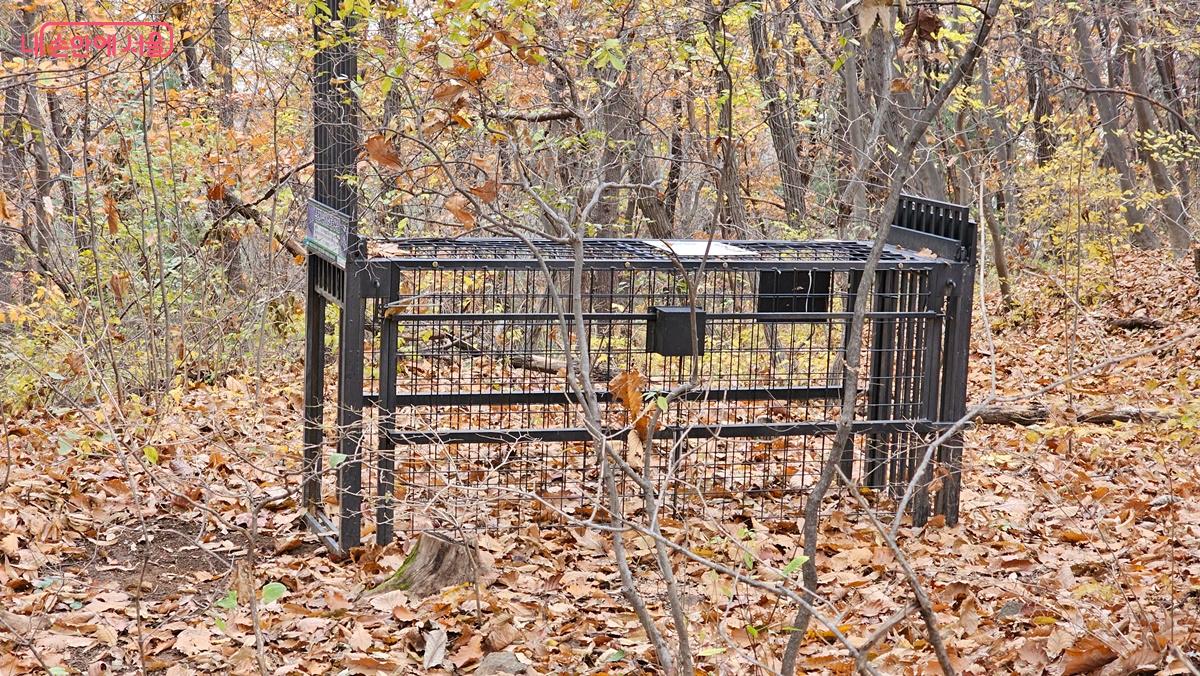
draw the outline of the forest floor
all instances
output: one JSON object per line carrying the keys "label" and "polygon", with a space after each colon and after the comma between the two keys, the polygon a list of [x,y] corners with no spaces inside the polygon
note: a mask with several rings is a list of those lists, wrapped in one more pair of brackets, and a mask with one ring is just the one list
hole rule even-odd
{"label": "forest floor", "polygon": [[[605,535],[540,526],[483,536],[478,543],[493,571],[486,587],[458,587],[416,603],[399,591],[363,600],[359,595],[401,564],[404,543],[335,563],[302,527],[302,510],[292,498],[268,502],[293,488],[298,466],[301,380],[295,364],[255,379],[247,376],[175,391],[156,407],[132,401],[120,410],[44,409],[7,422],[0,474],[0,674],[74,673],[213,672],[268,672],[372,674],[421,672],[426,660],[434,673],[471,673],[489,652],[507,651],[533,673],[627,673],[642,670],[653,657],[644,632],[623,601]],[[1051,409],[1048,422],[1028,427],[985,425],[968,433],[961,524],[901,529],[900,545],[929,591],[949,652],[961,673],[1186,673],[1186,658],[1200,647],[1200,337],[1179,338],[1200,326],[1200,286],[1188,266],[1153,254],[1119,253],[1116,261],[1072,269],[1019,270],[1013,311],[1001,314],[997,297],[988,295],[988,317],[976,316],[970,397],[1022,395],[1070,378],[1070,383],[1035,397]],[[774,668],[792,608],[682,560],[699,669],[709,673],[750,673],[756,663]],[[831,500],[817,561],[823,587],[844,631],[859,643],[912,598],[898,565],[873,528]],[[712,522],[669,526],[666,533],[736,567],[745,555],[721,530],[781,568],[800,551],[798,535]],[[938,673],[921,620],[914,612],[874,647],[870,657],[881,673]],[[811,672],[850,673],[854,661],[818,626],[805,638],[801,667]],[[1124,405],[1158,409],[1172,416],[1159,422],[1101,425],[1073,423],[1073,412]],[[653,547],[634,539],[630,554],[637,568],[653,570]],[[1152,317],[1159,328],[1114,328],[1110,319]],[[650,610],[670,627],[661,595],[653,594]],[[266,504],[251,518],[246,496]],[[1108,367],[1071,377],[1101,362]]]}

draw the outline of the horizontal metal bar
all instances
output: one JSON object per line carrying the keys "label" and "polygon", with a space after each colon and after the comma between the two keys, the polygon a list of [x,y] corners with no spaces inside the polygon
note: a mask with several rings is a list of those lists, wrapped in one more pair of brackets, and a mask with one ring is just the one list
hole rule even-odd
{"label": "horizontal metal bar", "polygon": [[[495,405],[546,404],[570,405],[578,401],[577,395],[569,391],[508,391],[504,392],[400,393],[395,395],[394,400],[397,407],[410,406],[472,406]],[[832,399],[842,397],[841,386],[819,387],[741,388],[698,390],[685,393],[681,398],[686,400],[723,401],[772,401]],[[612,401],[611,392],[599,391],[596,398],[602,402]]]}
{"label": "horizontal metal bar", "polygon": [[[373,258],[363,262],[368,267],[412,269],[537,270],[542,270],[542,263],[534,259],[503,259],[481,258],[448,259],[418,258]],[[706,270],[717,272],[724,270],[764,270],[847,271],[862,270],[864,261],[817,261],[811,260],[763,261],[711,259],[703,266]],[[677,271],[674,261],[659,260],[589,259],[584,261],[584,269],[617,270],[627,269]],[[879,261],[878,270],[926,270],[948,264],[947,260],[935,258],[921,259],[906,258],[898,261]],[[568,259],[545,260],[546,268],[553,270],[568,270],[574,267],[575,261]],[[684,269],[693,270],[702,267],[699,259],[684,259],[680,263]]]}
{"label": "horizontal metal bar", "polygon": [[889,242],[909,249],[917,250],[926,249],[943,258],[952,261],[958,257],[963,245],[959,240],[894,224],[889,230],[888,238]]}
{"label": "horizontal metal bar", "polygon": [[[494,443],[513,443],[539,441],[555,442],[592,441],[592,435],[584,428],[482,429],[474,430],[398,430],[385,428],[382,433],[395,443],[406,445],[429,444]],[[683,427],[665,427],[658,430],[656,438],[669,439],[679,435],[689,438],[736,438],[790,436],[821,436],[836,433],[837,422],[758,423],[717,425],[699,425]],[[854,434],[900,432],[930,433],[949,426],[949,423],[937,423],[922,419],[908,420],[858,421],[852,424]],[[621,430],[606,430],[609,435],[617,435]]]}
{"label": "horizontal metal bar", "polygon": [[327,300],[340,308],[342,305],[342,299],[330,292],[319,286],[314,290]]}
{"label": "horizontal metal bar", "polygon": [[[487,313],[388,313],[386,319],[399,322],[420,321],[482,321],[505,322],[550,320],[555,322],[559,317],[558,313],[549,312],[516,313],[502,312]],[[714,312],[706,314],[708,321],[731,320],[747,320],[809,323],[852,319],[853,313],[847,312],[763,312],[727,313]],[[648,321],[654,318],[654,313],[582,313],[583,321]],[[936,318],[942,315],[935,311],[913,311],[897,312],[875,311],[864,314],[868,319]],[[403,300],[389,304],[389,308],[399,307]],[[563,316],[569,319],[574,318],[574,313],[567,312]]]}

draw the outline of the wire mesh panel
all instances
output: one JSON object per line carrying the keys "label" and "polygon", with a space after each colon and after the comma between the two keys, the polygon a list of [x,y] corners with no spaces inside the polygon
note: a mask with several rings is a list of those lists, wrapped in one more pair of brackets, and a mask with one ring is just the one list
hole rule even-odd
{"label": "wire mesh panel", "polygon": [[[380,373],[380,435],[394,476],[387,484],[404,505],[409,529],[426,523],[463,528],[495,527],[513,518],[512,505],[535,497],[573,515],[602,506],[593,436],[579,403],[584,391],[571,377],[586,370],[600,406],[601,432],[623,448],[645,407],[660,406],[654,443],[631,449],[630,466],[652,468],[653,481],[668,488],[668,508],[686,513],[739,510],[760,517],[794,518],[828,451],[830,422],[836,419],[842,391],[841,363],[859,275],[837,266],[866,254],[861,243],[719,243],[721,248],[752,252],[734,259],[706,260],[712,246],[691,261],[674,258],[643,242],[589,241],[581,271],[548,262],[570,261],[563,252],[506,240],[426,240],[397,243],[394,276],[394,289],[376,317],[391,362]],[[871,437],[872,458],[887,458],[896,481],[907,478],[892,446],[912,436],[911,423],[926,424],[922,375],[927,367],[923,336],[942,316],[929,297],[932,261],[888,250],[885,283],[869,317],[871,377],[862,382],[859,417],[884,424],[894,431]],[[629,480],[621,485],[622,508],[641,509],[639,487]],[[668,404],[665,396],[685,383],[691,387]],[[618,385],[633,381],[636,403]],[[885,476],[871,464],[872,481]]]}
{"label": "wire mesh panel", "polygon": [[[485,529],[573,519],[610,521],[614,508],[628,517],[646,513],[645,486],[618,472],[616,504],[603,493],[599,440],[609,444],[623,463],[647,477],[669,517],[745,517],[795,523],[831,449],[843,398],[843,362],[856,298],[870,242],[587,240],[577,245],[512,239],[422,239],[369,241],[367,258],[342,268],[322,258],[310,271],[310,295],[347,306],[339,324],[335,439],[320,445],[306,428],[306,447],[333,450],[306,463],[310,475],[336,463],[336,481],[306,497],[311,505],[328,495],[340,517],[336,535],[343,549],[373,531],[378,542],[389,542],[396,529]],[[867,306],[850,444],[839,463],[882,506],[893,506],[916,472],[930,439],[946,427],[963,397],[973,249],[963,247],[971,226],[962,208],[909,199],[897,217],[895,242],[883,251]],[[912,504],[913,522],[924,523],[934,505],[951,520],[956,516],[959,444],[952,438],[939,451]],[[336,528],[317,511],[309,522],[331,534]],[[356,294],[329,292],[339,282]]]}

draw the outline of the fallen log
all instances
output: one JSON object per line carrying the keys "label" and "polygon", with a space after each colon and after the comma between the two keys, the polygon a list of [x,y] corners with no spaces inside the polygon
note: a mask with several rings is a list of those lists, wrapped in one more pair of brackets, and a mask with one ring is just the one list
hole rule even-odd
{"label": "fallen log", "polygon": [[1109,319],[1107,323],[1110,327],[1122,329],[1135,330],[1158,330],[1166,327],[1166,323],[1156,319],[1143,315],[1132,315],[1134,316]]}
{"label": "fallen log", "polygon": [[[988,406],[980,410],[973,420],[979,425],[997,425],[1026,426],[1049,421],[1052,411],[1043,403],[1033,403],[1022,406]],[[1143,408],[1128,406],[1118,406],[1088,410],[1065,416],[1079,423],[1098,424],[1112,424],[1118,422],[1134,422],[1143,423],[1167,420],[1174,416],[1157,409]]]}

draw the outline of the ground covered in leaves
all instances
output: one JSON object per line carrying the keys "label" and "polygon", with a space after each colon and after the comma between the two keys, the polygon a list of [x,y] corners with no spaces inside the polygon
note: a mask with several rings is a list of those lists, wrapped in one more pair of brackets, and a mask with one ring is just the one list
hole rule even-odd
{"label": "ground covered in leaves", "polygon": [[[536,673],[629,673],[649,668],[653,655],[635,616],[625,606],[604,534],[540,526],[483,536],[478,543],[491,569],[482,588],[458,587],[417,603],[400,592],[361,598],[402,562],[404,543],[335,563],[305,530],[295,495],[299,452],[300,377],[294,365],[259,382],[231,377],[178,390],[155,406],[137,401],[116,408],[42,410],[5,423],[0,476],[0,674],[157,672],[386,673],[494,673],[498,663]],[[1048,422],[1030,427],[985,426],[970,432],[961,524],[900,531],[903,551],[928,588],[949,651],[962,673],[1186,673],[1186,661],[1200,646],[1200,403],[1200,336],[1183,337],[1200,327],[1200,288],[1187,265],[1129,253],[1082,269],[1021,270],[1011,312],[989,295],[986,316],[976,316],[971,399],[1028,394],[1067,378],[1071,383],[1035,397],[1051,409]],[[708,673],[772,673],[794,608],[681,559],[699,668]],[[829,613],[859,643],[911,599],[893,555],[868,522],[852,516],[844,496],[831,498],[817,562]],[[745,551],[782,569],[800,551],[800,537],[747,522],[672,524],[666,533],[711,558],[759,576]],[[936,660],[915,612],[872,648],[872,661],[882,673],[937,673]],[[846,673],[854,662],[819,626],[806,636],[801,667],[811,672]],[[1073,423],[1076,412],[1122,404],[1156,409],[1169,417],[1151,423],[1091,425]],[[660,583],[645,575],[652,612],[670,629]],[[631,555],[641,570],[654,569],[651,545],[634,540]],[[1120,329],[1111,319],[1153,318],[1150,328]]]}

